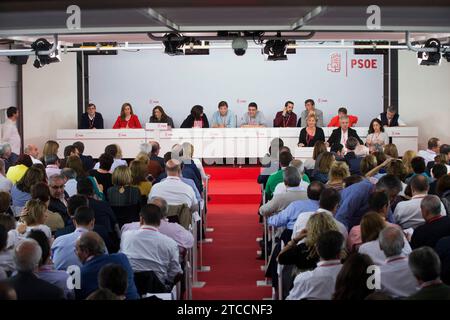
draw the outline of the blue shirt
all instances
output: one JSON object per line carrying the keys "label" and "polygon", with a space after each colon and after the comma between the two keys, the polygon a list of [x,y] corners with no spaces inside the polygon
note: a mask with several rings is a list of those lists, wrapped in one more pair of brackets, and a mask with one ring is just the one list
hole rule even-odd
{"label": "blue shirt", "polygon": [[14,185],[11,190],[11,194],[12,202],[13,207],[24,207],[27,201],[31,199],[31,194],[29,193],[24,192],[18,189],[16,185]]}
{"label": "blue shirt", "polygon": [[293,230],[297,218],[301,213],[305,212],[309,212],[316,211],[319,207],[319,201],[307,199],[308,200],[298,200],[291,203],[283,210],[277,214],[272,216],[268,218],[268,224],[275,227],[286,227],[290,230]]}
{"label": "blue shirt", "polygon": [[364,214],[368,212],[369,206],[368,204],[370,195],[374,189],[374,186],[369,180],[365,179],[358,183],[352,185],[342,190],[341,195],[341,199],[340,206],[336,213],[335,218],[346,226],[349,231],[352,227],[360,224],[361,219]]}
{"label": "blue shirt", "polygon": [[55,269],[60,270],[67,270],[68,267],[72,265],[82,266],[82,264],[75,252],[75,245],[77,240],[83,232],[87,232],[89,230],[82,228],[78,228],[73,232],[56,238],[53,243],[51,248],[52,254],[52,260],[54,264]]}
{"label": "blue shirt", "polygon": [[228,109],[226,116],[222,118],[219,112],[219,111],[214,112],[213,116],[212,117],[212,126],[216,125],[225,124],[225,127],[230,128],[236,128],[236,118],[234,114],[229,110]]}
{"label": "blue shirt", "polygon": [[118,253],[114,254],[96,256],[85,262],[81,269],[81,288],[75,291],[77,299],[84,299],[93,292],[98,289],[98,275],[103,266],[110,264],[117,264],[123,267],[127,273],[128,282],[128,286],[126,294],[126,298],[131,300],[140,298],[135,285],[133,271],[126,255],[122,253]]}

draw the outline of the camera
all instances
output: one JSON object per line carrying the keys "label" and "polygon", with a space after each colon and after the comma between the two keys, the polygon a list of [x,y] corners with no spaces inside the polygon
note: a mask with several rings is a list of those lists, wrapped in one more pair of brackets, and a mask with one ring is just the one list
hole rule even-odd
{"label": "camera", "polygon": [[246,41],[243,37],[238,37],[232,40],[232,47],[234,51],[234,52],[237,56],[241,56],[244,55],[248,47],[247,39]]}

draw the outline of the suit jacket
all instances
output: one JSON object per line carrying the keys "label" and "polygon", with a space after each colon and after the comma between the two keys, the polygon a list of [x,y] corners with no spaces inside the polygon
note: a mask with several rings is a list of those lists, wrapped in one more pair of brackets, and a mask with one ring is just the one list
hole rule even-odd
{"label": "suit jacket", "polygon": [[293,111],[290,116],[286,117],[283,117],[282,113],[284,112],[280,111],[278,112],[277,113],[275,118],[273,121],[273,127],[296,127],[297,121],[297,116]]}
{"label": "suit jacket", "polygon": [[82,114],[80,123],[79,128],[80,129],[94,129],[92,128],[100,129],[104,129],[103,117],[102,117],[101,113],[96,112],[92,125],[91,126],[89,119],[88,114],[87,112]]}
{"label": "suit jacket", "polygon": [[88,172],[93,169],[93,168],[95,164],[93,159],[92,156],[87,155],[89,156],[84,155],[80,154],[82,155],[79,155],[81,161],[83,165],[84,170],[87,172]]}
{"label": "suit jacket", "polygon": [[30,272],[18,272],[17,274],[9,279],[8,282],[15,290],[17,295],[17,300],[64,300],[64,293],[61,289],[50,283],[46,281],[39,279],[34,273]]}
{"label": "suit jacket", "polygon": [[63,202],[58,199],[50,197],[50,200],[48,210],[53,211],[51,212],[56,212],[60,214],[65,224],[67,223],[70,218],[67,211],[67,207],[65,206]]}
{"label": "suit jacket", "polygon": [[360,165],[362,158],[363,157],[357,157],[354,152],[347,152],[347,153],[344,157],[345,162],[348,164],[350,173],[352,175],[361,175],[360,169]]}
{"label": "suit jacket", "polygon": [[85,299],[90,294],[98,289],[98,275],[102,267],[111,263],[120,265],[126,270],[128,278],[128,286],[126,294],[126,299],[139,299],[139,297],[134,281],[133,271],[126,255],[122,253],[118,253],[109,255],[105,254],[91,258],[89,261],[85,262],[81,269],[81,288],[75,291],[77,299]]}
{"label": "suit jacket", "polygon": [[325,138],[323,129],[319,127],[316,127],[316,131],[314,136],[312,140],[308,143],[307,140],[307,135],[306,128],[301,129],[298,142],[299,144],[301,143],[305,145],[303,146],[310,147],[314,147],[315,143],[318,141],[325,141]]}
{"label": "suit jacket", "polygon": [[[329,143],[330,147],[335,144],[340,144],[341,138],[341,129],[340,127],[338,128],[333,130],[332,133],[327,142]],[[351,128],[348,128],[348,137],[355,137],[359,142],[362,146],[364,144],[363,142],[360,138],[355,130]]]}

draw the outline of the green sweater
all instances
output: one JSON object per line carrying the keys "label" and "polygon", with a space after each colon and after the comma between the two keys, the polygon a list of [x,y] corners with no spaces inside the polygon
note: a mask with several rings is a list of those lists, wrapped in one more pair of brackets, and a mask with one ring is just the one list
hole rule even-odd
{"label": "green sweater", "polygon": [[[266,195],[266,199],[267,201],[271,199],[272,199],[274,190],[278,184],[283,182],[284,181],[283,174],[284,169],[281,169],[276,172],[270,175],[266,184],[265,191]],[[305,174],[304,174],[302,178],[302,180],[308,183],[310,183],[309,177]]]}

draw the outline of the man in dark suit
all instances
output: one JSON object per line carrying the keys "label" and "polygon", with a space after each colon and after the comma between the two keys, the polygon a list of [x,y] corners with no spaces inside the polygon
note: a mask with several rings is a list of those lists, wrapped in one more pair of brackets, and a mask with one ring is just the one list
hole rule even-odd
{"label": "man in dark suit", "polygon": [[350,173],[352,175],[361,175],[360,168],[360,164],[363,157],[355,155],[355,150],[358,145],[358,140],[354,137],[349,137],[346,143],[346,146],[347,152],[344,157],[344,161],[346,162],[349,167]]}
{"label": "man in dark suit", "polygon": [[92,156],[83,154],[84,152],[85,147],[83,143],[80,141],[78,141],[74,143],[73,146],[78,150],[80,159],[83,165],[84,170],[87,172],[88,172],[93,169],[93,168],[95,164],[93,159]]}
{"label": "man in dark suit", "polygon": [[64,300],[64,292],[59,288],[45,281],[38,278],[34,273],[38,270],[39,264],[42,254],[42,249],[36,241],[32,239],[25,239],[17,245],[14,251],[14,259],[18,273],[7,281],[13,287],[16,292],[18,300]]}
{"label": "man in dark suit", "polygon": [[332,146],[335,144],[341,144],[346,147],[346,143],[349,137],[354,137],[357,139],[360,144],[364,144],[362,140],[360,138],[355,130],[349,127],[349,119],[347,115],[345,115],[340,118],[340,127],[336,129],[333,130],[332,133],[327,142],[328,146]]}
{"label": "man in dark suit", "polygon": [[128,285],[126,296],[127,299],[140,299],[134,282],[134,274],[128,259],[127,256],[122,253],[112,254],[105,254],[105,245],[101,237],[96,232],[84,232],[77,241],[76,246],[76,253],[83,265],[81,268],[81,288],[76,290],[76,295],[77,299],[84,299],[93,292],[98,289],[98,276],[101,270],[105,265],[112,264],[117,264],[124,268],[127,273]]}
{"label": "man in dark suit", "polygon": [[103,129],[104,127],[103,118],[101,114],[96,112],[96,108],[95,104],[91,103],[86,107],[86,112],[82,114],[79,129]]}
{"label": "man in dark suit", "polygon": [[69,219],[69,216],[67,212],[67,201],[69,197],[67,193],[65,192],[64,187],[64,176],[60,175],[52,175],[49,180],[50,196],[50,200],[48,209],[53,212],[56,212],[60,214],[65,224],[66,224]]}

